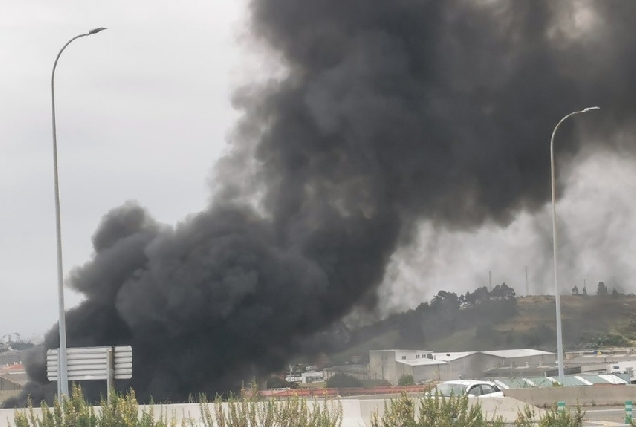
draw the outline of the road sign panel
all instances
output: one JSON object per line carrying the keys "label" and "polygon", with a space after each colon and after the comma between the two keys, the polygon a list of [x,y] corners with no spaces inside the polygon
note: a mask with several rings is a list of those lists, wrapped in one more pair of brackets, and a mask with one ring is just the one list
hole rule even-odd
{"label": "road sign panel", "polygon": [[[113,360],[114,364],[113,370],[115,379],[128,379],[132,377],[132,348],[129,346],[119,346],[115,347],[103,347],[71,348],[67,349],[67,365],[68,379],[77,381],[86,380],[107,380],[109,376],[109,352],[114,350]],[[47,378],[51,381],[57,381],[58,365],[58,349],[47,350]]]}

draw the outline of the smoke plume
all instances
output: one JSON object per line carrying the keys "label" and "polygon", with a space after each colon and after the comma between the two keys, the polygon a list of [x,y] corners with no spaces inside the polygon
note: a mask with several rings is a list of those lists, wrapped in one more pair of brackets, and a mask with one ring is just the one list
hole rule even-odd
{"label": "smoke plume", "polygon": [[[120,387],[133,386],[141,400],[181,400],[198,391],[211,394],[235,388],[244,379],[281,369],[290,356],[301,350],[304,340],[329,327],[358,304],[373,306],[388,263],[395,250],[411,243],[420,221],[427,221],[437,229],[468,230],[510,224],[522,211],[535,212],[549,199],[550,159],[548,139],[556,122],[569,112],[599,103],[604,109],[563,125],[556,148],[560,160],[574,155],[584,146],[593,151],[620,148],[631,154],[631,145],[599,137],[625,128],[633,118],[636,84],[634,79],[636,3],[629,1],[449,0],[445,2],[421,0],[253,0],[250,6],[252,37],[281,59],[285,76],[237,92],[235,103],[243,111],[230,154],[217,166],[216,195],[209,208],[173,227],[158,224],[144,209],[131,203],[107,213],[93,238],[93,260],[73,271],[68,283],[86,296],[86,301],[68,313],[68,346],[132,344],[135,358],[133,379]],[[51,397],[55,384],[47,384],[43,356],[44,349],[57,347],[57,330],[53,328],[27,368],[33,382],[25,389],[37,398]]]}

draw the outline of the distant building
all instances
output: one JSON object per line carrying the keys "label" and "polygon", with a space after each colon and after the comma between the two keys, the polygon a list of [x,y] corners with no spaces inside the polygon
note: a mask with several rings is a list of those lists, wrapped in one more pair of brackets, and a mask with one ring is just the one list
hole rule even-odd
{"label": "distant building", "polygon": [[29,349],[25,350],[11,350],[0,353],[0,368],[6,365],[10,365],[20,363],[25,360],[28,353],[31,350]]}
{"label": "distant building", "polygon": [[440,353],[418,350],[371,350],[369,368],[370,378],[387,380],[392,384],[396,384],[402,375],[412,375],[416,382],[423,382],[439,380],[478,378],[484,376],[485,372],[497,368],[521,366],[554,366],[556,359],[555,353],[531,349],[519,349],[515,350],[483,351],[450,352]]}
{"label": "distant building", "polygon": [[356,378],[361,380],[365,379],[369,379],[369,369],[368,365],[345,365],[341,366],[336,366],[323,369],[324,377],[325,381],[326,380],[337,374],[345,374]]}
{"label": "distant building", "polygon": [[0,366],[0,403],[9,398],[17,396],[22,388],[28,381],[28,377],[23,366],[19,364],[13,364],[11,365],[6,365]]}
{"label": "distant building", "polygon": [[616,348],[612,349],[575,351],[566,353],[566,366],[579,367],[582,373],[599,374],[623,374],[628,376],[632,382],[636,381],[634,374],[634,370],[636,370],[636,349],[632,348]]}

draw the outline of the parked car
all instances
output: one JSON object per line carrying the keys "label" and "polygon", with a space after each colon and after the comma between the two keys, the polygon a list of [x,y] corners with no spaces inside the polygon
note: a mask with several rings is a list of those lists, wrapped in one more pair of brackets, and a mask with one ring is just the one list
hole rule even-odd
{"label": "parked car", "polygon": [[433,396],[438,395],[446,397],[453,395],[454,396],[459,396],[468,395],[468,397],[503,397],[503,393],[493,382],[478,380],[453,380],[440,383],[427,394]]}

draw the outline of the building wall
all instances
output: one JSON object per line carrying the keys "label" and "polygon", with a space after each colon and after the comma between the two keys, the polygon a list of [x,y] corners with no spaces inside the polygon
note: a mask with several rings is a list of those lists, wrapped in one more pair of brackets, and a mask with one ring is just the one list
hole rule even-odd
{"label": "building wall", "polygon": [[443,364],[441,365],[430,365],[416,366],[412,367],[412,373],[415,383],[426,382],[445,379],[448,375],[447,371],[448,369],[448,365]]}
{"label": "building wall", "polygon": [[408,364],[398,362],[404,360],[413,360],[419,354],[424,354],[428,352],[416,351],[394,350],[375,350],[370,351],[369,376],[372,379],[379,379],[386,380],[395,385],[402,375],[413,375],[412,369]]}
{"label": "building wall", "polygon": [[532,367],[537,366],[550,366],[556,364],[556,355],[552,354],[543,355],[542,353],[538,355],[526,356],[521,357],[509,358],[501,358],[502,367],[509,366],[516,367],[528,365]]}
{"label": "building wall", "polygon": [[392,384],[396,384],[402,375],[413,375],[415,382],[424,382],[432,380],[446,380],[462,378],[471,379],[482,377],[486,371],[497,368],[508,367],[533,366],[554,366],[557,357],[552,354],[542,355],[544,354],[518,357],[502,357],[478,352],[456,359],[448,361],[444,364],[432,365],[410,366],[407,361],[420,360],[416,357],[426,358],[430,352],[406,350],[376,350],[370,352],[369,375],[371,379],[383,379],[388,381]]}

